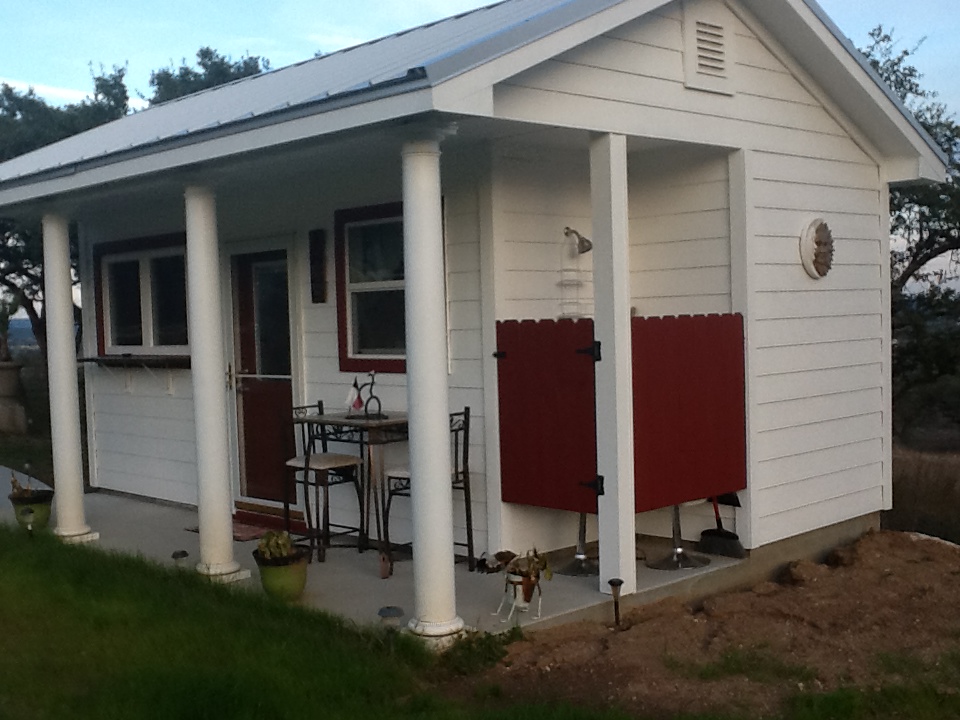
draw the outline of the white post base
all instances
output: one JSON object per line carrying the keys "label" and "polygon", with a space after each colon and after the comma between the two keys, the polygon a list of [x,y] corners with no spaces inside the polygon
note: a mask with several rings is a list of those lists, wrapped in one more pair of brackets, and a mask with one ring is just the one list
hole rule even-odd
{"label": "white post base", "polygon": [[240,567],[239,563],[235,562],[231,562],[218,564],[198,563],[196,566],[196,571],[214,582],[225,584],[235,582],[251,577],[251,572]]}
{"label": "white post base", "polygon": [[66,544],[84,544],[97,541],[100,537],[100,533],[91,531],[88,527],[80,532],[63,533],[56,527],[53,532],[57,536]]}
{"label": "white post base", "polygon": [[437,623],[421,621],[415,618],[411,619],[408,625],[408,631],[419,637],[434,651],[442,651],[453,645],[466,631],[465,622],[457,615],[453,620]]}

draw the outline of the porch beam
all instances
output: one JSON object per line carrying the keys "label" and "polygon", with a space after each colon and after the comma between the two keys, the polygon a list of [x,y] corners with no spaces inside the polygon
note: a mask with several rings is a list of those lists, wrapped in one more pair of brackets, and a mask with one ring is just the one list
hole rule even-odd
{"label": "porch beam", "polygon": [[601,344],[603,360],[597,364],[595,377],[598,474],[604,477],[604,494],[598,497],[600,592],[611,593],[608,580],[617,577],[624,581],[620,592],[628,594],[636,591],[633,410],[630,302],[627,154],[625,135],[601,134],[591,140],[590,151],[595,319],[595,337]]}
{"label": "porch beam", "polygon": [[45,309],[47,328],[47,354],[53,465],[55,484],[56,534],[69,542],[86,542],[96,540],[100,534],[91,531],[85,520],[83,497],[83,463],[82,459],[74,311],[69,251],[68,219],[58,214],[45,214],[42,219]]}
{"label": "porch beam", "polygon": [[200,556],[197,571],[220,581],[235,581],[251,575],[234,560],[233,549],[226,376],[224,367],[225,349],[222,323],[219,251],[215,195],[206,187],[190,186],[185,189],[186,246],[188,299],[188,322],[196,438]]}
{"label": "porch beam", "polygon": [[456,613],[452,517],[453,507],[451,477],[444,261],[441,198],[440,151],[438,139],[407,141],[402,148],[407,391],[408,399],[410,475],[416,479],[411,487],[413,530],[413,558],[415,609],[409,627],[416,634],[439,641],[461,632],[464,622]]}

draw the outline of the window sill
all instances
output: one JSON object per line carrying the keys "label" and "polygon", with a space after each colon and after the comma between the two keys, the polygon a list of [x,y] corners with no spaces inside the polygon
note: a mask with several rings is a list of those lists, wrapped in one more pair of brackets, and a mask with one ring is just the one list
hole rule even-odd
{"label": "window sill", "polygon": [[148,355],[122,354],[120,355],[108,355],[80,358],[78,362],[95,364],[101,367],[133,368],[190,369],[190,357],[182,355]]}

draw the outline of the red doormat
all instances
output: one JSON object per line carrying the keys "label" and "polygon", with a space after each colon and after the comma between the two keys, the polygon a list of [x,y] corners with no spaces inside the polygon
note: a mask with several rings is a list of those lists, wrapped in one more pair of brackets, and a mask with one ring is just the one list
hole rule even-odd
{"label": "red doormat", "polygon": [[[234,541],[244,542],[259,539],[269,530],[266,528],[234,521],[233,524],[233,537]],[[187,531],[198,533],[199,527],[186,528]]]}

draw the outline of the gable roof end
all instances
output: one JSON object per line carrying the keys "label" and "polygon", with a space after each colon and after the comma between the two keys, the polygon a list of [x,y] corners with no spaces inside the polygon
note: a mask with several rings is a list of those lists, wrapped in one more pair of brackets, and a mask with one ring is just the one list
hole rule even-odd
{"label": "gable roof end", "polygon": [[789,54],[806,70],[888,159],[883,169],[891,183],[907,183],[922,180],[941,182],[946,178],[947,157],[912,114],[873,69],[865,57],[841,31],[815,0],[739,0],[770,32]]}

